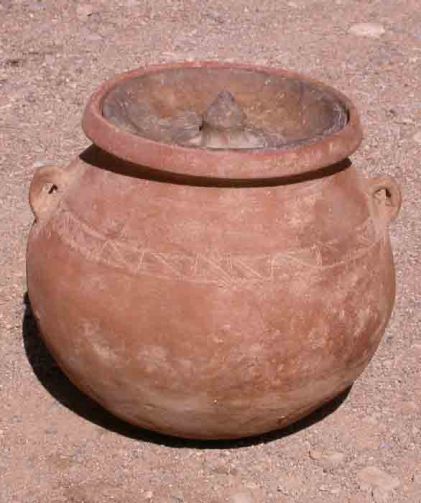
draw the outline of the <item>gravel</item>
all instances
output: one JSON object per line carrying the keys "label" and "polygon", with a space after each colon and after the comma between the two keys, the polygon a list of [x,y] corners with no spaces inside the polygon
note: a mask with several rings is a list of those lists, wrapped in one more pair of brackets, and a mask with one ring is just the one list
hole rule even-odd
{"label": "gravel", "polygon": [[[420,8],[417,0],[354,2],[345,0],[261,1],[145,0],[70,2],[63,0],[0,0],[0,257],[0,447],[0,503],[53,503],[164,502],[181,501],[194,503],[245,502],[356,502],[387,501],[411,503],[421,502],[420,453],[421,376],[418,369],[421,355],[420,199],[420,92]],[[361,114],[366,141],[351,159],[368,176],[393,175],[403,187],[404,202],[399,218],[390,229],[397,274],[397,301],[385,337],[371,364],[344,399],[288,431],[248,441],[208,444],[171,439],[139,431],[114,419],[81,394],[65,379],[38,339],[30,313],[25,311],[25,243],[32,218],[27,201],[28,186],[35,168],[47,164],[66,164],[89,144],[80,127],[82,110],[91,92],[106,78],[138,66],[166,61],[212,59],[274,65],[307,73],[340,89],[354,100]]]}

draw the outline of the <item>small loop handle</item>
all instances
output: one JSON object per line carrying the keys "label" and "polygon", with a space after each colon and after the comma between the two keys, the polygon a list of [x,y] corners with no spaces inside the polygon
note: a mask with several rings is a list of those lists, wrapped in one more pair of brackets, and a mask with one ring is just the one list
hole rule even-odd
{"label": "small loop handle", "polygon": [[62,168],[55,166],[43,166],[36,171],[31,182],[29,190],[29,203],[36,221],[39,221],[48,211],[53,205],[53,201],[56,202],[58,194],[62,191],[63,172]]}
{"label": "small loop handle", "polygon": [[377,177],[369,180],[369,191],[371,196],[376,204],[382,207],[383,214],[385,215],[388,223],[389,223],[395,220],[399,213],[402,201],[401,191],[399,185],[393,177],[385,175],[385,176]]}

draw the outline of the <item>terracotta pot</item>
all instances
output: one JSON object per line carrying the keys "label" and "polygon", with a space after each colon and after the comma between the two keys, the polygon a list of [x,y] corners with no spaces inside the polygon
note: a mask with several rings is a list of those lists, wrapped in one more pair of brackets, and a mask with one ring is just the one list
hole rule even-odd
{"label": "terracotta pot", "polygon": [[[304,416],[349,387],[368,364],[382,337],[394,303],[394,270],[387,228],[400,209],[400,188],[389,176],[366,180],[347,158],[360,144],[361,132],[356,110],[347,98],[330,87],[290,72],[253,66],[210,63],[190,63],[145,68],[120,76],[100,87],[90,100],[83,119],[84,130],[94,144],[66,168],[44,167],[36,171],[30,189],[30,203],[36,217],[28,242],[27,271],[29,297],[45,342],[66,374],[82,390],[116,415],[141,427],[183,437],[210,439],[250,436],[280,428]],[[223,95],[202,115],[221,89]],[[247,149],[248,140],[258,147]]]}

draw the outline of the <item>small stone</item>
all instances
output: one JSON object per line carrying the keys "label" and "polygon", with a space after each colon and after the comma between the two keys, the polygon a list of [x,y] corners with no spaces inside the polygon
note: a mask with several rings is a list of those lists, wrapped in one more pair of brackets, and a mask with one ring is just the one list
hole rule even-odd
{"label": "small stone", "polygon": [[151,500],[153,496],[153,492],[151,491],[147,491],[145,494],[145,499],[150,500]]}
{"label": "small stone", "polygon": [[372,425],[376,425],[378,423],[377,419],[373,416],[369,416],[364,418],[363,419],[364,422]]}
{"label": "small stone", "polygon": [[379,491],[386,493],[391,491],[399,486],[400,482],[398,478],[390,475],[386,472],[374,466],[368,466],[358,472],[357,475],[360,483],[360,487],[362,490],[379,489]]}
{"label": "small stone", "polygon": [[338,452],[331,452],[325,456],[326,461],[332,466],[336,466],[340,464],[344,461],[345,457],[344,453]]}
{"label": "small stone", "polygon": [[[352,495],[351,494],[347,500],[347,503],[362,503],[361,494],[353,494]],[[366,499],[362,501],[366,502],[368,500]]]}
{"label": "small stone", "polygon": [[254,503],[255,500],[250,492],[246,490],[242,490],[232,494],[230,498],[230,503]]}
{"label": "small stone", "polygon": [[398,124],[411,126],[415,125],[415,121],[409,117],[403,117],[395,120],[396,123]]}
{"label": "small stone", "polygon": [[413,139],[416,143],[421,145],[421,131],[419,131],[414,134]]}
{"label": "small stone", "polygon": [[45,54],[44,61],[45,65],[50,66],[54,65],[55,61],[55,55],[51,54],[47,54],[46,56]]}
{"label": "small stone", "polygon": [[81,19],[83,19],[92,15],[94,11],[94,9],[92,5],[88,4],[81,4],[77,6],[76,11],[77,16]]}
{"label": "small stone", "polygon": [[225,464],[222,463],[217,465],[211,469],[212,472],[218,474],[225,475],[229,474],[229,467]]}
{"label": "small stone", "polygon": [[323,452],[316,450],[311,449],[309,452],[309,457],[314,460],[319,462],[323,465],[331,468],[340,465],[344,461],[345,457],[344,453],[338,452]]}
{"label": "small stone", "polygon": [[289,495],[289,491],[285,488],[280,485],[278,485],[276,490],[281,493],[285,495]]}
{"label": "small stone", "polygon": [[411,482],[421,485],[421,473],[414,473],[411,478]]}
{"label": "small stone", "polygon": [[385,29],[381,24],[373,23],[358,23],[350,27],[349,32],[354,35],[362,37],[375,38],[379,38],[385,33]]}
{"label": "small stone", "polygon": [[314,460],[318,460],[322,459],[322,455],[323,456],[321,452],[317,450],[311,449],[309,452],[309,457]]}
{"label": "small stone", "polygon": [[100,34],[92,32],[86,35],[86,40],[90,42],[97,42],[103,40],[103,38]]}
{"label": "small stone", "polygon": [[47,435],[57,434],[55,433],[57,433],[57,429],[53,428],[47,428],[44,430]]}
{"label": "small stone", "polygon": [[334,463],[341,463],[345,458],[345,454],[342,452],[330,452],[330,453],[326,455],[326,459]]}
{"label": "small stone", "polygon": [[34,11],[45,10],[46,8],[47,7],[38,1],[36,2],[31,2],[29,6],[27,7],[31,8],[29,9]]}

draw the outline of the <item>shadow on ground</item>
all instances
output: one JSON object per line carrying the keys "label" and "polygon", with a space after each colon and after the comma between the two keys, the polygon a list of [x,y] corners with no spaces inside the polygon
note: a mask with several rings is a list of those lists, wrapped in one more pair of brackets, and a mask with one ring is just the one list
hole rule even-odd
{"label": "shadow on ground", "polygon": [[89,421],[108,430],[133,439],[178,448],[218,449],[225,448],[239,448],[268,442],[282,438],[298,432],[322,420],[336,410],[344,402],[350,391],[351,387],[307,417],[286,428],[259,436],[238,440],[209,441],[187,440],[163,435],[138,428],[127,423],[117,418],[76,388],[60,369],[40,337],[27,294],[24,295],[25,310],[22,327],[24,348],[29,362],[35,374],[42,385],[53,397],[70,410]]}

